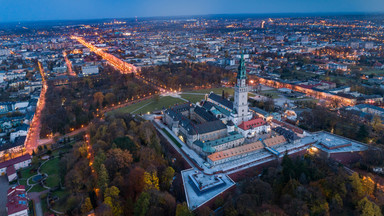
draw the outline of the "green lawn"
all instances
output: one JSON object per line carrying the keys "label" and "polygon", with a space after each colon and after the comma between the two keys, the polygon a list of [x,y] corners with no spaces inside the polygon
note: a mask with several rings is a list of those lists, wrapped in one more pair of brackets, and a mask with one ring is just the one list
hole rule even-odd
{"label": "green lawn", "polygon": [[130,105],[107,113],[106,115],[114,114],[127,113],[139,114],[140,113],[145,114],[143,113],[151,112],[165,108],[169,108],[168,107],[178,103],[180,104],[186,102],[183,100],[178,98],[174,98],[170,96],[163,96],[165,97],[160,97],[157,102],[154,98],[150,99],[139,102],[135,104]]}
{"label": "green lawn", "polygon": [[68,197],[70,196],[70,192],[68,191],[63,190],[60,190],[52,192],[52,195],[57,196],[59,199],[54,205],[52,208],[55,210],[63,212],[65,212],[70,208],[71,208],[70,204],[67,201]]}
{"label": "green lawn", "polygon": [[27,179],[32,176],[36,174],[36,172],[30,172],[32,168],[33,167],[28,167],[23,169],[20,171],[20,172],[23,179]]}
{"label": "green lawn", "polygon": [[46,180],[46,186],[50,187],[54,187],[59,185],[60,181],[59,172],[58,166],[59,167],[60,160],[59,158],[55,158],[50,160],[43,165],[40,170],[41,173],[45,173],[48,174],[48,178]]}
{"label": "green lawn", "polygon": [[76,142],[69,142],[71,143],[67,143],[65,147],[55,150],[52,152],[52,156],[57,156],[62,153],[66,153],[70,151],[72,149],[72,145]]}
{"label": "green lawn", "polygon": [[188,93],[210,93],[211,91],[215,93],[216,94],[217,94],[221,95],[223,90],[226,92],[227,92],[231,95],[235,94],[234,93],[234,89],[232,88],[221,87],[221,88],[204,89],[196,90],[192,91],[188,91]]}
{"label": "green lawn", "polygon": [[19,179],[20,186],[21,185],[23,185],[27,187],[27,178],[22,178],[24,179]]}
{"label": "green lawn", "polygon": [[368,70],[364,70],[360,73],[367,75],[375,74],[378,75],[384,74],[384,70],[370,69],[366,69]]}
{"label": "green lawn", "polygon": [[45,190],[47,190],[47,189],[43,187],[39,184],[38,184],[34,186],[33,187],[29,192],[41,192]]}
{"label": "green lawn", "polygon": [[[165,97],[160,97],[157,101],[153,98],[136,103],[131,105],[114,110],[107,113],[105,115],[118,114],[128,113],[137,114],[143,114],[151,112],[172,106],[178,103],[185,103],[185,101],[179,98],[175,98],[170,96],[163,96]],[[214,88],[212,89],[204,89],[193,91],[187,93],[209,93],[212,91],[217,94],[221,95],[223,90],[227,92],[232,96],[234,92],[234,88]],[[180,94],[183,99],[191,101],[193,104],[204,99],[205,95],[200,95]]]}
{"label": "green lawn", "polygon": [[199,95],[185,94],[181,94],[181,97],[193,103],[199,102],[205,98],[205,95]]}
{"label": "green lawn", "polygon": [[273,99],[275,99],[279,98],[279,94],[277,90],[267,90],[260,92],[260,94],[265,96],[270,97]]}
{"label": "green lawn", "polygon": [[45,213],[49,211],[48,208],[47,203],[47,199],[46,201],[47,197],[47,194],[44,194],[40,196],[40,200],[41,206],[43,213]]}
{"label": "green lawn", "polygon": [[180,148],[183,146],[168,132],[164,127],[163,129],[162,129],[165,134]]}

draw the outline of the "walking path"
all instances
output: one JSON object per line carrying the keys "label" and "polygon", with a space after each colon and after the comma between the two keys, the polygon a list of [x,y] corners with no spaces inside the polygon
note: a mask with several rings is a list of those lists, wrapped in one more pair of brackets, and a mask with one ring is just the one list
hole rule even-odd
{"label": "walking path", "polygon": [[[33,187],[41,182],[41,184],[44,188],[50,190],[48,189],[52,189],[50,187],[46,186],[43,182],[43,180],[47,178],[49,174],[43,173],[40,172],[40,168],[46,163],[51,160],[55,158],[55,157],[52,158],[47,160],[42,163],[37,170],[37,174],[32,176],[27,179],[27,185],[30,186],[30,187],[27,192],[31,190]],[[34,178],[32,177],[39,176],[37,175],[42,175],[43,177],[38,183],[32,184],[29,183],[30,180]]]}
{"label": "walking path", "polygon": [[34,201],[36,216],[43,216],[43,213],[41,205],[41,201],[40,196],[44,194],[48,193],[48,190],[44,190],[46,191],[38,192],[34,192],[28,193],[28,197],[32,200]]}
{"label": "walking path", "polygon": [[131,112],[131,113],[135,113],[135,112],[140,110],[141,109],[147,106],[152,103],[154,102],[152,101],[138,108]]}

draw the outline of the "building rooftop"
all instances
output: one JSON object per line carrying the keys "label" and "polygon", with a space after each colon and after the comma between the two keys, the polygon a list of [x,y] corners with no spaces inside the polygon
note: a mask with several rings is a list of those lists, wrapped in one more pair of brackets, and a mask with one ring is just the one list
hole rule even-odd
{"label": "building rooftop", "polygon": [[194,112],[206,121],[214,121],[218,120],[215,116],[210,113],[205,109],[201,107],[197,106],[196,106],[194,110]]}
{"label": "building rooftop", "polygon": [[234,157],[234,156],[243,154],[258,150],[264,148],[264,145],[259,141],[257,141],[257,142],[240,146],[230,149],[214,153],[208,156],[208,157],[211,161],[215,161],[222,160],[226,158]]}
{"label": "building rooftop", "polygon": [[6,172],[8,177],[11,175],[16,173],[15,167],[13,165],[9,165],[11,166],[7,167]]}
{"label": "building rooftop", "polygon": [[286,142],[286,138],[285,140],[284,136],[280,135],[281,136],[278,136],[270,138],[263,140],[264,144],[268,147],[272,147],[277,145],[282,144]]}
{"label": "building rooftop", "polygon": [[213,93],[210,93],[208,97],[210,99],[230,109],[231,110],[233,110],[233,102],[230,101],[224,98],[223,97]]}
{"label": "building rooftop", "polygon": [[255,112],[264,116],[267,116],[269,113],[266,111],[257,107],[250,107],[250,111],[251,110]]}
{"label": "building rooftop", "polygon": [[324,136],[319,140],[319,144],[323,145],[325,148],[330,149],[340,148],[343,147],[350,146],[352,145],[350,141],[340,138],[333,136]]}
{"label": "building rooftop", "polygon": [[199,140],[195,141],[194,144],[195,144],[202,148],[204,152],[212,153],[215,152],[215,149],[209,147],[214,147],[222,144],[237,140],[245,138],[240,134],[236,132],[232,134],[231,134],[228,136],[218,139],[210,141],[203,142]]}
{"label": "building rooftop", "polygon": [[312,139],[317,141],[315,145],[315,146],[323,151],[331,153],[352,152],[357,152],[364,151],[368,149],[367,145],[354,140],[350,139],[340,136],[323,131],[319,132],[317,132],[312,134]]}
{"label": "building rooftop", "polygon": [[[196,209],[229,189],[235,185],[232,179],[231,179],[226,175],[211,175],[199,174],[199,170],[191,169],[181,171],[182,179],[183,181],[186,198],[187,203],[189,208],[192,210]],[[194,174],[198,174],[197,181],[202,183],[201,185],[209,186],[209,189],[201,190],[197,189],[196,184],[193,180],[190,176]],[[199,187],[199,182],[197,184]]]}
{"label": "building rooftop", "polygon": [[27,195],[25,191],[25,186],[23,185],[18,185],[20,186],[13,187],[8,190],[7,201],[6,208],[7,206],[7,211],[8,215],[14,214],[21,211],[28,209],[28,202]]}
{"label": "building rooftop", "polygon": [[23,155],[12,159],[4,162],[0,163],[0,169],[6,167],[8,167],[15,164],[31,159],[31,155],[27,154],[25,155]]}
{"label": "building rooftop", "polygon": [[248,130],[254,128],[265,125],[267,123],[261,118],[257,118],[247,121],[241,123],[238,127],[244,130]]}
{"label": "building rooftop", "polygon": [[225,129],[226,129],[226,125],[220,120],[215,120],[217,121],[204,122],[206,123],[199,124],[195,126],[196,131],[200,134],[208,133],[214,131]]}

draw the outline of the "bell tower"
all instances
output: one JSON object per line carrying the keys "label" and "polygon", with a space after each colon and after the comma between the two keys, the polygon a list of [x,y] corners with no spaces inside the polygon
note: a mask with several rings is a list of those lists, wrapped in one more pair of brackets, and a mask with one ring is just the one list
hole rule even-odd
{"label": "bell tower", "polygon": [[248,121],[249,119],[248,97],[248,89],[246,71],[243,53],[241,56],[240,63],[237,74],[237,82],[235,87],[234,98],[234,109],[237,115],[237,119],[236,124],[238,125],[242,123],[244,121]]}

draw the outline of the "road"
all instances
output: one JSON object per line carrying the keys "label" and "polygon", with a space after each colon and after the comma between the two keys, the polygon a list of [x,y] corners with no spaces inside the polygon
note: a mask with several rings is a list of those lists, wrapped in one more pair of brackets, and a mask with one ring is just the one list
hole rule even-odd
{"label": "road", "polygon": [[99,48],[95,46],[90,43],[86,42],[83,38],[75,36],[71,36],[71,39],[77,40],[80,43],[90,49],[90,51],[91,51],[100,56],[105,60],[106,60],[114,67],[124,74],[132,73],[136,73],[137,72],[137,68],[133,65],[121,60],[118,58],[110,54],[103,51]]}
{"label": "road", "polygon": [[63,54],[67,67],[68,71],[68,75],[71,76],[76,76],[76,74],[77,73],[73,72],[72,65],[71,61],[68,59],[67,54],[64,50],[63,53]]}
{"label": "road", "polygon": [[33,118],[30,124],[30,127],[26,138],[25,147],[26,152],[31,153],[35,149],[36,149],[39,144],[40,133],[41,127],[41,113],[45,106],[45,95],[47,91],[47,85],[44,70],[40,62],[38,62],[39,69],[42,79],[42,83],[43,83],[39,99],[37,104],[35,113]]}
{"label": "road", "polygon": [[128,74],[132,73],[135,74],[135,77],[145,83],[154,87],[160,91],[162,93],[176,92],[176,90],[170,89],[172,88],[168,89],[164,86],[160,86],[156,84],[149,79],[137,73],[138,72],[138,68],[133,65],[126,62],[120,59],[113,55],[103,51],[103,50],[95,46],[90,43],[86,42],[83,38],[75,36],[71,36],[70,38],[76,40],[81,44],[86,47],[90,49],[90,51],[91,51],[100,56],[116,69],[120,71],[123,74]]}

